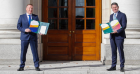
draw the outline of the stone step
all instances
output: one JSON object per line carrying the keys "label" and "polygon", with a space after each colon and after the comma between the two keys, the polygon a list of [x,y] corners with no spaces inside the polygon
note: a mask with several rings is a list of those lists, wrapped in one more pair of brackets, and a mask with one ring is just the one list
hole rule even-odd
{"label": "stone step", "polygon": [[110,65],[102,65],[100,61],[45,61],[41,63],[40,64],[40,69],[43,71],[35,71],[35,69],[33,65],[26,65],[24,69],[24,71],[17,71],[17,70],[19,67],[19,65],[0,65],[0,74],[140,74],[140,65],[126,65],[125,68],[126,71],[124,72],[120,72],[120,67],[118,64],[116,67],[116,71],[106,71],[106,69],[110,68]]}
{"label": "stone step", "polygon": [[126,28],[126,31],[140,31],[140,30],[139,26],[137,29],[136,27],[134,28],[130,27],[132,28]]}
{"label": "stone step", "polygon": [[140,74],[140,71],[128,71],[124,72],[116,71],[109,71],[111,72],[105,71],[24,71],[18,72],[20,71],[0,71],[0,74]]}

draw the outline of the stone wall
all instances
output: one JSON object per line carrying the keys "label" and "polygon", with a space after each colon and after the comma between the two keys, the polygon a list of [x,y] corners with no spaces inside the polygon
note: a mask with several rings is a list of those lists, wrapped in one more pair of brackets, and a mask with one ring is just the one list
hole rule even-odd
{"label": "stone wall", "polygon": [[[42,5],[41,4],[41,0],[31,0],[33,1],[27,0],[1,0],[0,5],[1,5],[0,8],[1,12],[0,13],[0,21],[1,19],[0,24],[0,52],[1,50],[0,54],[1,58],[0,56],[0,64],[19,64],[20,62],[21,43],[20,38],[20,31],[17,30],[17,22],[19,18],[20,15],[26,13],[26,5],[32,2],[35,6],[34,7],[34,13],[39,15],[39,18],[41,18],[41,7],[37,7]],[[30,47],[28,48],[26,64],[33,64],[33,59]],[[38,36],[38,50],[40,61],[42,60],[42,49],[41,38],[42,37]],[[35,2],[37,1],[40,2],[40,3]],[[35,3],[39,4],[37,5],[35,5]]]}
{"label": "stone wall", "polygon": [[[26,13],[26,11],[25,9],[27,4],[31,3],[34,5],[34,9],[33,13],[38,15],[41,22],[42,18],[42,0],[1,0],[0,5],[1,5],[0,8],[1,12],[0,13],[0,35],[0,56],[0,64],[19,64],[20,60],[20,51],[21,53],[20,46],[20,31],[17,30],[16,25],[17,27],[17,22],[20,15]],[[127,25],[126,34],[127,38],[125,39],[124,48],[126,60],[126,64],[140,64],[140,58],[139,60],[140,54],[139,56],[140,32],[140,20],[140,0],[130,1],[132,0],[102,0],[102,23],[110,22],[109,21],[109,17],[112,12],[111,7],[112,6],[110,6],[112,2],[116,2],[118,3],[120,7],[120,11],[124,12],[127,16],[128,23]],[[101,59],[105,64],[111,64],[111,51],[109,38],[109,34],[104,34],[102,33]],[[43,52],[41,40],[41,36],[38,36],[38,47],[40,62],[43,58]],[[27,54],[27,64],[33,64],[32,55],[30,47],[29,48]],[[118,57],[118,62],[119,60],[119,55]]]}

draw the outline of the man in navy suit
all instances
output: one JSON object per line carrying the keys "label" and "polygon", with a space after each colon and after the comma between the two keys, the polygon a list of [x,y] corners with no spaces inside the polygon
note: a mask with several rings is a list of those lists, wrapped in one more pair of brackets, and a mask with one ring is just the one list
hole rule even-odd
{"label": "man in navy suit", "polygon": [[125,31],[127,24],[127,19],[125,14],[119,11],[119,7],[117,3],[116,4],[115,2],[111,4],[111,9],[112,7],[113,14],[110,15],[110,21],[112,21],[114,19],[118,19],[118,20],[122,27],[121,29],[117,30],[110,34],[110,41],[112,52],[112,65],[110,69],[106,69],[109,71],[116,70],[117,58],[117,47],[118,49],[118,50],[120,58],[120,71],[123,72],[124,72],[124,66],[125,60],[123,48],[124,48],[123,43],[124,45],[124,40],[126,37]]}
{"label": "man in navy suit", "polygon": [[21,50],[20,63],[21,61],[20,68],[19,67],[18,71],[23,71],[25,66],[26,56],[27,51],[28,47],[29,43],[30,44],[33,56],[34,65],[36,70],[37,71],[41,71],[39,67],[39,60],[37,46],[37,34],[32,32],[31,31],[29,28],[29,27],[31,20],[34,20],[39,21],[38,16],[34,14],[32,14],[33,10],[33,5],[32,4],[28,4],[26,8],[26,14],[20,15],[17,25],[17,29],[21,31],[21,37],[20,35],[21,45]]}

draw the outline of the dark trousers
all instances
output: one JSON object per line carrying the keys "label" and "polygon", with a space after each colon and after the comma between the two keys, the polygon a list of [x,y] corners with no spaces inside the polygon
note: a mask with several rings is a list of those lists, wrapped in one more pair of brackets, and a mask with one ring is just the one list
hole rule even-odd
{"label": "dark trousers", "polygon": [[111,38],[110,41],[112,52],[112,67],[116,67],[117,61],[117,47],[118,49],[118,50],[120,58],[120,67],[124,67],[125,60],[123,48],[125,47],[123,47],[124,41],[124,39],[119,39]]}
{"label": "dark trousers", "polygon": [[26,56],[27,51],[29,43],[30,43],[32,53],[33,57],[34,65],[35,67],[39,67],[39,60],[37,48],[37,40],[21,40],[21,50],[20,63],[21,61],[20,67],[24,67],[25,66]]}

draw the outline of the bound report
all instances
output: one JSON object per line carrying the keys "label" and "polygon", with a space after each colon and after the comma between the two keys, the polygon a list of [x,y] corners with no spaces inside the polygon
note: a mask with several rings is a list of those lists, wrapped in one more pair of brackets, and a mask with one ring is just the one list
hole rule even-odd
{"label": "bound report", "polygon": [[121,28],[122,28],[118,20],[116,19],[108,23],[102,24],[100,24],[101,27],[105,35],[106,34],[111,33],[120,29]]}
{"label": "bound report", "polygon": [[30,28],[31,32],[38,33],[40,33],[46,35],[49,27],[50,23],[47,23],[38,21],[32,20],[30,24],[29,30]]}

